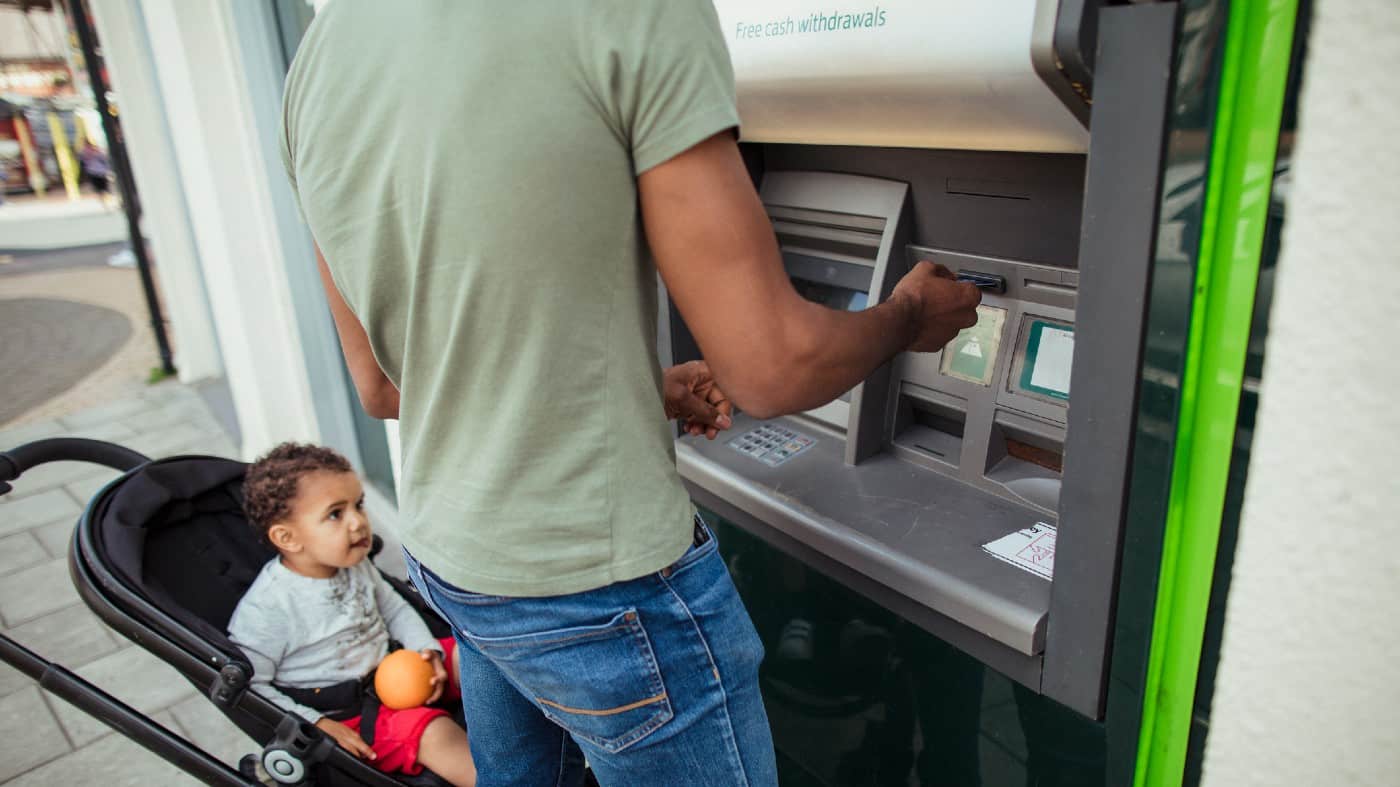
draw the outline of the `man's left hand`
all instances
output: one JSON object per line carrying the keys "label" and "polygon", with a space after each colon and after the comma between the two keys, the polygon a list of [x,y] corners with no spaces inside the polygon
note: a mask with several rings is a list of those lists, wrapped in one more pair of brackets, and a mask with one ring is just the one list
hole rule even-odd
{"label": "man's left hand", "polygon": [[443,661],[443,656],[437,649],[426,649],[420,652],[421,656],[432,665],[434,675],[431,681],[433,687],[432,692],[424,704],[430,705],[436,702],[443,696],[449,677]]}
{"label": "man's left hand", "polygon": [[720,430],[727,429],[732,425],[733,406],[716,384],[708,364],[702,360],[677,365],[665,370],[663,374],[663,394],[667,419],[680,419],[684,431],[691,436],[705,435],[707,439],[714,440]]}

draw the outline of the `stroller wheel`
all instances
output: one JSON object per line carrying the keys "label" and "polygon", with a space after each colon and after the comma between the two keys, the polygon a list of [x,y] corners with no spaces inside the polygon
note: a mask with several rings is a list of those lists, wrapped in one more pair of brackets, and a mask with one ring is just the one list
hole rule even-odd
{"label": "stroller wheel", "polygon": [[274,739],[263,748],[260,761],[263,770],[275,785],[302,785],[309,775],[307,766],[325,761],[336,749],[335,741],[308,723],[288,713],[278,725]]}
{"label": "stroller wheel", "polygon": [[278,784],[265,769],[259,756],[255,754],[246,754],[240,760],[238,769],[241,775],[248,779],[270,787],[274,787]]}
{"label": "stroller wheel", "polygon": [[261,774],[269,780],[263,784],[276,785],[294,785],[302,783],[306,775],[306,769],[302,760],[282,749],[270,749],[264,753],[260,765]]}

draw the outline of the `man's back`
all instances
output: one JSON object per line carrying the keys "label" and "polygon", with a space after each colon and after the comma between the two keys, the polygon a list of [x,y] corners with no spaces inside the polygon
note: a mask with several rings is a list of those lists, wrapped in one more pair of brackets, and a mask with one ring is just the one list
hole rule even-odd
{"label": "man's back", "polygon": [[378,363],[402,393],[404,543],[435,572],[459,586],[494,595],[545,595],[589,589],[655,571],[680,556],[691,539],[691,507],[676,474],[662,409],[654,350],[655,284],[637,214],[635,176],[736,122],[728,61],[709,2],[627,3],[367,2],[336,0],[314,22],[289,74],[284,112],[287,164],[308,223],[343,296],[366,330]]}

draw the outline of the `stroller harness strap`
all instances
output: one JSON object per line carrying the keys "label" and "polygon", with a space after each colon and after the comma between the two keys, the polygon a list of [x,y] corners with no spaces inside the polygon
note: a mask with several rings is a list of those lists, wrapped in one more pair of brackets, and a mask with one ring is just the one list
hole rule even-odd
{"label": "stroller harness strap", "polygon": [[326,718],[342,722],[360,716],[359,734],[366,744],[373,745],[375,737],[375,728],[381,704],[373,689],[375,672],[371,671],[366,677],[358,680],[349,680],[323,687],[311,688],[298,688],[274,684],[276,688],[296,702],[322,712]]}
{"label": "stroller harness strap", "polygon": [[[342,722],[353,718],[358,715],[360,719],[359,735],[366,744],[373,745],[375,738],[375,728],[381,704],[374,690],[374,680],[377,669],[371,671],[362,678],[343,681],[326,687],[308,688],[297,688],[274,684],[276,688],[296,702],[322,712],[327,718]],[[391,639],[388,646],[389,653],[402,648],[401,643]]]}

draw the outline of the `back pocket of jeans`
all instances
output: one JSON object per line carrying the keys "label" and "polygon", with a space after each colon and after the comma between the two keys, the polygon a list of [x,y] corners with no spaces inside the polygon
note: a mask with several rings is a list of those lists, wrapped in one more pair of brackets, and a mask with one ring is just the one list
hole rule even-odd
{"label": "back pocket of jeans", "polygon": [[636,743],[672,718],[673,711],[648,637],[635,609],[627,609],[601,625],[568,628],[508,637],[479,637],[466,633],[471,642],[489,658],[541,708],[545,715],[577,737],[614,753]]}

